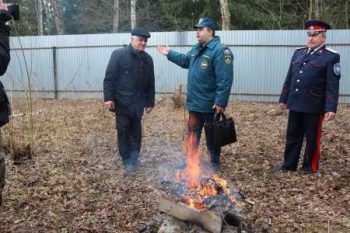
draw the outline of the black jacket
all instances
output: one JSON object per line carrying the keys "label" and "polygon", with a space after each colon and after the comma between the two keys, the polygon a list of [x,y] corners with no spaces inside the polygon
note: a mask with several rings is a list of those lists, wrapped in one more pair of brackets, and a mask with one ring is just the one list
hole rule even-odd
{"label": "black jacket", "polygon": [[4,24],[5,23],[0,22],[0,75],[2,75],[5,73],[10,60],[10,55],[9,50],[10,52],[9,43],[9,34],[10,30],[9,27]]}
{"label": "black jacket", "polygon": [[[9,39],[10,28],[3,23],[5,22],[0,22],[0,75],[3,75],[6,71],[10,60],[10,56]],[[0,127],[9,122],[10,108],[8,99],[2,83],[0,81]]]}
{"label": "black jacket", "polygon": [[103,85],[104,91],[104,101],[115,101],[117,110],[119,107],[126,108],[132,111],[142,112],[145,107],[154,107],[155,84],[153,60],[150,55],[145,52],[136,53],[130,45],[129,46],[116,50],[112,53],[106,72]]}

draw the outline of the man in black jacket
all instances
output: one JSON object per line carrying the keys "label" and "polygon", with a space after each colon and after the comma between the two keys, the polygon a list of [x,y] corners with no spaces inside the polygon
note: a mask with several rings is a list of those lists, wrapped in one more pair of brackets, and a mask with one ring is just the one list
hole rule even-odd
{"label": "man in black jacket", "polygon": [[[6,5],[0,0],[0,75],[4,74],[6,70],[10,60],[9,47],[9,36],[10,28],[4,24],[8,21],[12,19],[11,15],[8,12]],[[8,123],[10,111],[9,110],[9,103],[3,86],[0,81],[0,127],[7,123]],[[0,145],[0,207],[2,204],[2,191],[5,184],[5,154],[2,145]]]}
{"label": "man in black jacket", "polygon": [[115,50],[112,54],[107,68],[103,85],[104,87],[104,96],[105,106],[111,111],[115,112],[116,116],[116,123],[118,142],[118,149],[124,165],[127,172],[131,172],[137,170],[137,164],[141,146],[142,135],[141,120],[144,112],[149,113],[154,106],[155,84],[153,60],[150,55],[145,52],[147,41],[150,36],[149,32],[143,29],[137,28],[132,30],[131,42],[129,46]]}

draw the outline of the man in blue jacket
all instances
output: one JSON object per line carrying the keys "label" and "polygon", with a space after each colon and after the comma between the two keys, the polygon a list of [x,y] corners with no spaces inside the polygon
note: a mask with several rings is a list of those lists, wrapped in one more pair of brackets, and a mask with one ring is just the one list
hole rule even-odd
{"label": "man in blue jacket", "polygon": [[337,110],[339,91],[339,81],[341,76],[340,65],[340,55],[335,51],[326,47],[326,31],[331,28],[326,22],[312,20],[305,23],[308,36],[307,47],[299,48],[294,52],[280,98],[279,102],[282,109],[290,109],[288,121],[284,159],[282,170],[287,170],[296,171],[300,153],[304,136],[306,137],[306,144],[304,158],[301,170],[306,173],[313,173],[317,172],[320,153],[321,132],[323,120],[327,121],[334,120]]}
{"label": "man in blue jacket", "polygon": [[[172,62],[186,69],[189,69],[188,75],[186,107],[189,112],[188,126],[189,136],[194,133],[196,140],[197,147],[198,146],[202,130],[204,123],[213,121],[215,112],[222,113],[227,105],[233,80],[233,55],[230,49],[220,43],[220,38],[215,36],[216,22],[212,19],[203,16],[194,27],[196,30],[196,35],[198,42],[187,54],[182,54],[169,49],[167,46],[158,46],[158,51],[166,57]],[[210,137],[206,137],[207,147],[211,157],[211,162],[214,169],[218,169],[220,164],[220,154],[221,148],[215,147]]]}
{"label": "man in blue jacket", "polygon": [[124,165],[127,172],[132,172],[137,169],[138,159],[140,152],[142,136],[142,131],[141,120],[144,112],[149,113],[154,106],[155,90],[155,82],[153,61],[150,55],[145,51],[148,39],[150,36],[149,32],[140,28],[134,28],[131,33],[131,42],[129,46],[115,50],[112,54],[107,68],[103,84],[104,90],[104,97],[105,105],[108,109],[116,114],[116,124],[118,140],[118,149]]}

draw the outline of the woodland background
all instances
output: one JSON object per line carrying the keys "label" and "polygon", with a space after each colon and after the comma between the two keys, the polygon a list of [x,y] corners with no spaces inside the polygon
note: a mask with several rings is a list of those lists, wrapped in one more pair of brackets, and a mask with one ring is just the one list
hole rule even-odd
{"label": "woodland background", "polygon": [[223,30],[257,30],[302,29],[305,21],[309,19],[319,19],[330,23],[336,29],[349,29],[350,13],[349,7],[350,0],[175,0],[93,0],[11,0],[21,5],[21,21],[17,23],[12,35],[50,35],[73,34],[85,34],[123,32],[127,32],[135,26],[144,27],[151,31],[173,31],[192,30],[193,26],[201,16],[209,16],[217,20]]}

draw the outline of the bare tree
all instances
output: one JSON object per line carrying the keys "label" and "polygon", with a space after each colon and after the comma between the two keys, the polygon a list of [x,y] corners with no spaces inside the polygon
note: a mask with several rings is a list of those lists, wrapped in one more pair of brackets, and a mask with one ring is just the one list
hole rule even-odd
{"label": "bare tree", "polygon": [[221,9],[222,21],[222,30],[229,30],[230,28],[230,13],[228,5],[228,1],[226,0],[220,0]]}
{"label": "bare tree", "polygon": [[315,19],[320,19],[321,11],[321,5],[319,1],[320,0],[315,0]]}
{"label": "bare tree", "polygon": [[131,0],[130,3],[131,8],[130,11],[131,27],[131,28],[135,28],[137,24],[136,15],[136,6],[137,0]]}
{"label": "bare tree", "polygon": [[311,20],[312,19],[313,7],[313,0],[309,0],[309,4],[308,19]]}
{"label": "bare tree", "polygon": [[119,26],[119,13],[120,1],[118,0],[114,0],[113,11],[113,32],[118,32]]}
{"label": "bare tree", "polygon": [[283,28],[282,27],[281,22],[282,22],[282,18],[284,5],[284,1],[280,0],[279,5],[279,9],[280,11],[278,21],[279,29]]}
{"label": "bare tree", "polygon": [[37,0],[37,14],[36,12],[37,20],[37,27],[38,35],[43,35],[43,30],[44,32],[43,27],[43,4],[42,0]]}
{"label": "bare tree", "polygon": [[345,17],[346,29],[349,29],[349,1],[346,1],[345,12]]}
{"label": "bare tree", "polygon": [[58,0],[53,0],[49,1],[51,2],[53,18],[55,24],[56,30],[58,35],[60,35],[64,34],[64,28],[62,20],[62,15],[61,10],[59,6]]}

